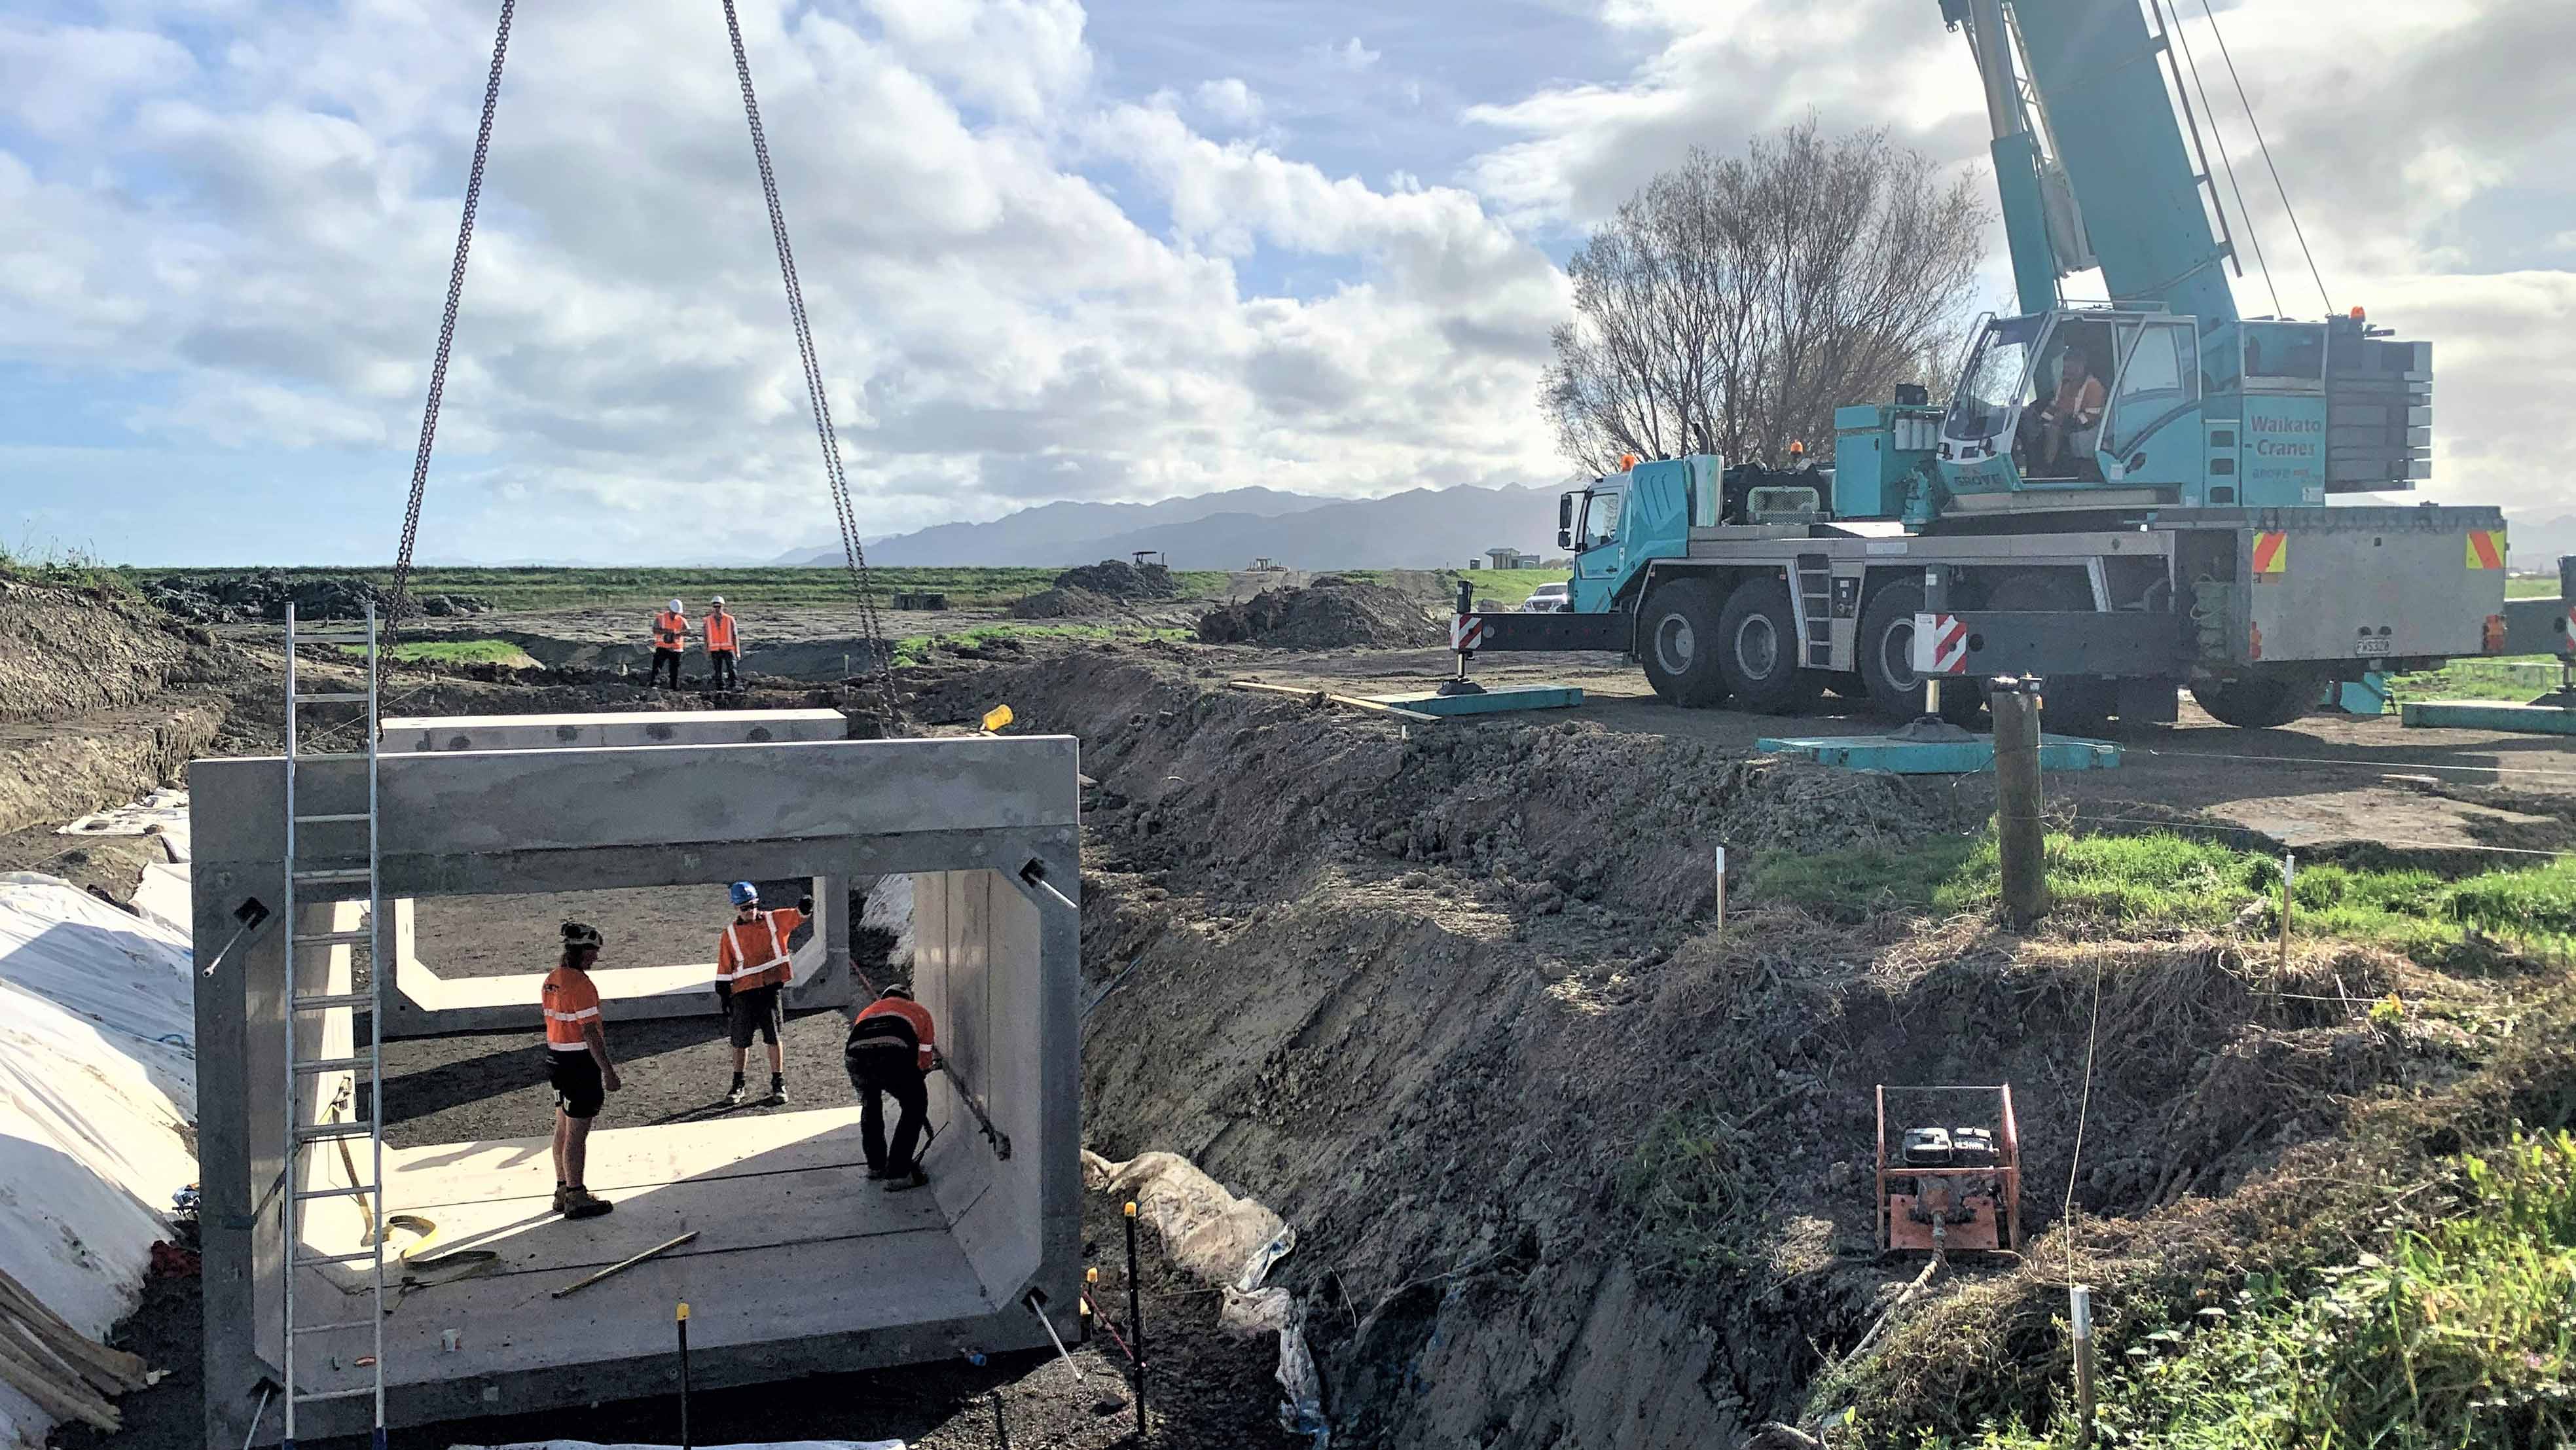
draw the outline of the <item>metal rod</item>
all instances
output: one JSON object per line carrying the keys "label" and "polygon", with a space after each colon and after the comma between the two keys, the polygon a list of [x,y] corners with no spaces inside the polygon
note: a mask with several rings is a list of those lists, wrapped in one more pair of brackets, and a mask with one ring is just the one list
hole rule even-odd
{"label": "metal rod", "polygon": [[1003,1396],[997,1387],[991,1394],[998,1450],[1009,1450],[1010,1444],[1009,1436],[1004,1416]]}
{"label": "metal rod", "polygon": [[676,1315],[678,1364],[679,1372],[679,1443],[682,1450],[691,1450],[692,1445],[689,1412],[690,1382],[690,1369],[688,1336],[689,1306],[684,1300],[677,1304]]}
{"label": "metal rod", "polygon": [[1128,1347],[1133,1363],[1133,1389],[1136,1403],[1137,1433],[1140,1440],[1149,1435],[1146,1398],[1146,1342],[1144,1325],[1142,1321],[1137,1218],[1137,1204],[1132,1199],[1123,1205],[1126,1250],[1129,1327],[1134,1343]]}
{"label": "metal rod", "polygon": [[1727,897],[1727,851],[1725,846],[1719,845],[1714,848],[1715,915],[1716,932],[1722,936],[1725,928]]}
{"label": "metal rod", "polygon": [[2293,893],[2296,865],[2295,853],[2285,853],[2282,862],[2283,878],[2278,949],[2278,966],[2287,968],[2292,933]]}
{"label": "metal rod", "polygon": [[[296,758],[299,744],[296,669],[296,608],[290,600],[285,607],[285,624],[283,777],[285,806],[281,913],[288,925],[288,939],[283,945],[283,993],[290,1003],[298,990],[296,952],[292,938],[296,917]],[[297,1389],[295,1285],[299,1234],[298,1197],[291,1191],[284,1197],[281,1219],[281,1283],[283,1411],[282,1450],[293,1450],[297,1437]],[[292,1066],[296,1059],[297,1018],[292,1011],[285,1014],[283,1115],[284,1125],[283,1167],[291,1186],[301,1158],[296,1099],[299,1084]]]}
{"label": "metal rod", "polygon": [[2069,1284],[2070,1312],[2077,1407],[2077,1444],[2080,1450],[2088,1450],[2093,1445],[2095,1417],[2094,1350],[2088,1285]]}
{"label": "metal rod", "polygon": [[699,1231],[691,1230],[663,1243],[643,1251],[627,1259],[601,1269],[563,1288],[550,1291],[550,1298],[559,1299],[687,1243],[699,1237]]}
{"label": "metal rod", "polygon": [[1059,1354],[1072,1370],[1077,1383],[1084,1379],[1082,1367],[1072,1356],[1038,1302],[1038,1295],[1033,1291],[1022,1302],[1044,1327]]}

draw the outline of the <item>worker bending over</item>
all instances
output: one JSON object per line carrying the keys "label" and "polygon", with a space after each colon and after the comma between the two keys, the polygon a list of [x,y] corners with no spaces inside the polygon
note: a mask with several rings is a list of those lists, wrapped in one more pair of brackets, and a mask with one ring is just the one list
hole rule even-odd
{"label": "worker bending over", "polygon": [[652,628],[653,647],[650,684],[658,687],[667,665],[670,689],[680,689],[680,668],[683,650],[690,631],[681,600],[674,598],[669,601],[666,609],[655,616]]}
{"label": "worker bending over", "polygon": [[739,687],[735,668],[739,650],[735,617],[728,612],[723,596],[715,596],[710,602],[710,612],[703,621],[704,640],[710,664],[711,688],[718,690],[733,690]]}
{"label": "worker bending over", "polygon": [[587,1136],[608,1092],[618,1091],[623,1085],[606,1047],[598,990],[588,974],[604,943],[600,932],[588,925],[567,920],[561,927],[563,947],[559,965],[544,979],[541,996],[546,1036],[548,1077],[558,1102],[552,1145],[556,1179],[552,1211],[568,1218],[590,1218],[612,1212],[612,1204],[590,1193],[584,1184]]}
{"label": "worker bending over", "polygon": [[762,910],[754,883],[739,880],[729,888],[736,919],[724,929],[719,945],[715,991],[727,1014],[733,1051],[733,1072],[725,1103],[731,1107],[744,1102],[747,1053],[756,1032],[766,1040],[772,1072],[767,1102],[774,1105],[786,1103],[780,1035],[783,992],[793,974],[788,939],[813,911],[813,897],[804,895],[794,909]]}
{"label": "worker bending over", "polygon": [[[845,1064],[862,1108],[862,1144],[871,1180],[882,1180],[888,1193],[926,1186],[929,1180],[914,1158],[927,1111],[926,1080],[936,1061],[932,1014],[912,1000],[910,990],[898,985],[886,987],[879,998],[857,1013],[845,1047]],[[890,1154],[887,1143],[879,1094],[890,1094],[900,1109]]]}

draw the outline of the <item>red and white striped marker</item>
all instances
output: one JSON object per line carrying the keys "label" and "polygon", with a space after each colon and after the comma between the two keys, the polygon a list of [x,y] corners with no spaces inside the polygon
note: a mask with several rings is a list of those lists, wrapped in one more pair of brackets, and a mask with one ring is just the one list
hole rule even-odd
{"label": "red and white striped marker", "polygon": [[1452,651],[1467,652],[1479,648],[1484,640],[1486,629],[1486,622],[1481,616],[1471,615],[1453,616],[1450,638]]}
{"label": "red and white striped marker", "polygon": [[1968,630],[1955,615],[1944,613],[1916,613],[1913,640],[1913,668],[1920,675],[1954,675],[1967,673]]}

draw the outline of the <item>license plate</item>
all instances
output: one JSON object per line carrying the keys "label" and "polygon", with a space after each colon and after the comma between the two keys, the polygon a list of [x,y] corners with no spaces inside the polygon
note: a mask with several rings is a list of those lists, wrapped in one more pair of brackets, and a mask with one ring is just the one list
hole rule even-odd
{"label": "license plate", "polygon": [[2383,657],[2392,654],[2392,639],[2375,637],[2360,640],[2355,644],[2355,655],[2363,657]]}

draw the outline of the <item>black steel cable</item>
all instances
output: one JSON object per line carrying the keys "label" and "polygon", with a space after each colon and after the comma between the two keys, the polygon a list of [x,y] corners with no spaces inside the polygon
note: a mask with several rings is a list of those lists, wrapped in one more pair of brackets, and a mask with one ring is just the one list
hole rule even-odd
{"label": "black steel cable", "polygon": [[458,316],[516,0],[502,0],[487,82],[415,458],[407,504],[384,625],[388,643],[392,642],[408,609],[408,585],[436,429]]}
{"label": "black steel cable", "polygon": [[848,484],[828,406],[827,393],[801,291],[770,155],[767,147],[734,0],[722,1],[753,148],[777,251],[792,325],[795,333],[829,485],[870,656],[875,685],[889,732],[900,721],[892,683],[893,661],[877,614],[873,585],[858,535]]}
{"label": "black steel cable", "polygon": [[2266,142],[2215,15],[2211,0],[2201,0],[2212,31],[2248,119],[2252,132],[2272,178],[2301,250],[2309,266],[2327,313],[2331,315],[2334,309],[2321,275]]}

